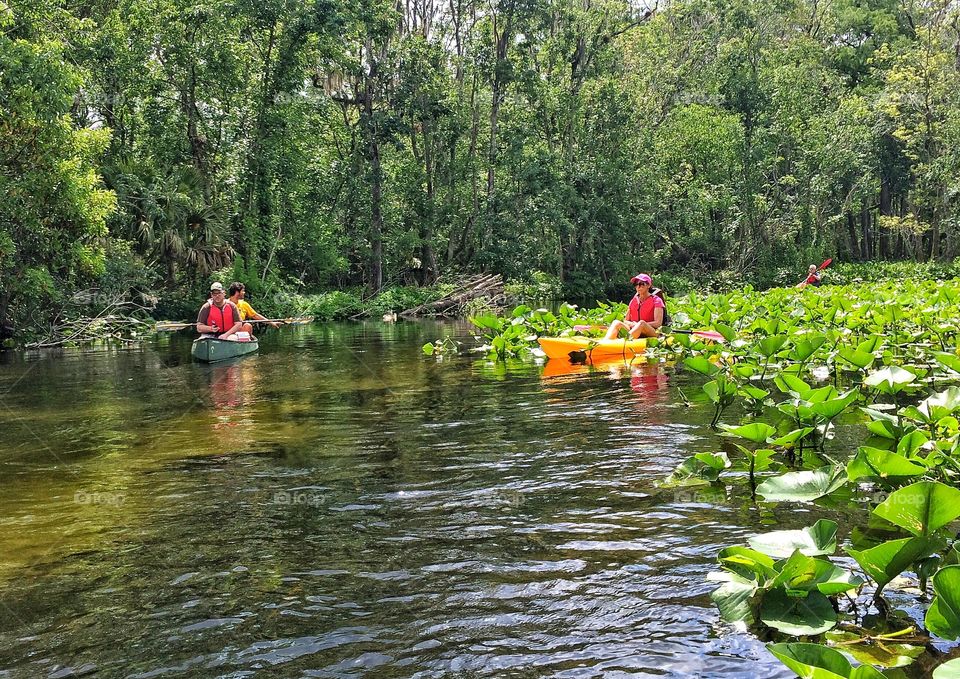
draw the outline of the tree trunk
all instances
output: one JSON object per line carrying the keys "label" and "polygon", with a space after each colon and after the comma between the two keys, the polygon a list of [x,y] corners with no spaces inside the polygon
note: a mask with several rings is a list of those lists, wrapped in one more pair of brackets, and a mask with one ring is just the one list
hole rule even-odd
{"label": "tree trunk", "polygon": [[370,178],[371,202],[370,241],[371,247],[370,254],[368,287],[371,292],[378,292],[383,286],[382,260],[383,256],[382,173],[378,134],[374,119],[374,98],[376,94],[376,80],[378,76],[378,66],[373,51],[372,40],[367,38],[365,47],[369,63],[369,74],[364,78],[363,109],[363,126],[366,136]]}
{"label": "tree trunk", "polygon": [[10,322],[8,318],[9,308],[11,300],[11,294],[7,291],[3,291],[0,295],[0,342],[13,336],[15,329]]}
{"label": "tree trunk", "polygon": [[433,238],[433,225],[436,217],[434,173],[434,151],[429,125],[425,123],[422,128],[424,153],[424,164],[426,176],[426,203],[427,211],[426,218],[421,221],[420,230],[420,248],[422,256],[422,271],[421,284],[432,284],[437,278],[437,262],[432,242]]}
{"label": "tree trunk", "polygon": [[862,261],[863,257],[862,256],[863,251],[860,245],[857,233],[853,212],[847,211],[846,216],[846,220],[848,229],[849,249],[851,255],[855,256]]}

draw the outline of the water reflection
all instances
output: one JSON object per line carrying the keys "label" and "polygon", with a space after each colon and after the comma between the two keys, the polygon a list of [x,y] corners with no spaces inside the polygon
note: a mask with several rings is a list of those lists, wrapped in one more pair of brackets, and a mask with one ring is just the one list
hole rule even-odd
{"label": "water reflection", "polygon": [[249,416],[245,409],[258,399],[260,388],[260,369],[261,363],[256,356],[247,356],[206,366],[209,395],[213,410],[211,421],[213,430],[221,433],[232,431],[237,436],[251,433],[251,429],[255,423]]}
{"label": "water reflection", "polygon": [[[658,489],[655,482],[688,454],[704,449],[710,410],[678,408],[672,392],[690,379],[656,363],[573,366],[525,361],[496,363],[469,356],[426,360],[418,347],[450,329],[404,323],[373,324],[324,325],[263,335],[260,354],[209,367],[189,361],[189,337],[129,355],[94,354],[39,363],[29,371],[0,375],[14,389],[8,401],[18,420],[0,442],[0,676],[14,678],[79,673],[107,676],[639,676],[789,676],[757,641],[720,626],[705,577],[718,550],[755,532],[758,518],[742,498],[687,496]],[[764,517],[790,528],[808,524],[810,516]],[[43,432],[44,451],[30,432]]]}

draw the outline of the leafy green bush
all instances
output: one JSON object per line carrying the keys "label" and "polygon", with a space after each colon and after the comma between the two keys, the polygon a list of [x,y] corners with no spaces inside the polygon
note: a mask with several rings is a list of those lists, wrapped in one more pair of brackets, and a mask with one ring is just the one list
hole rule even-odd
{"label": "leafy green bush", "polygon": [[540,271],[533,271],[528,277],[509,281],[505,284],[504,288],[508,298],[515,301],[526,300],[534,300],[543,301],[559,299],[564,287],[561,281],[556,276]]}

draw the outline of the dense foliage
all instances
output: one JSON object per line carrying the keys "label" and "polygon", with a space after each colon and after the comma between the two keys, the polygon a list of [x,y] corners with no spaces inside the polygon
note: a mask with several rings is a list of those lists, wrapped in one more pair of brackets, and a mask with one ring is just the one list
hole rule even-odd
{"label": "dense foliage", "polygon": [[[34,311],[61,304],[82,287],[151,290],[195,300],[212,274],[232,266],[257,293],[432,283],[444,272],[487,270],[531,282],[540,271],[576,298],[610,292],[628,271],[647,269],[699,280],[723,269],[758,286],[778,283],[779,270],[822,260],[951,259],[958,254],[957,178],[960,174],[960,84],[958,80],[956,7],[881,0],[787,0],[684,0],[644,9],[620,0],[385,2],[202,0],[1,0],[0,16],[0,325],[29,325]],[[97,279],[108,267],[111,285]]]}
{"label": "dense foliage", "polygon": [[[960,516],[960,336],[954,320],[960,315],[960,279],[941,282],[906,280],[800,290],[742,291],[706,296],[693,294],[670,301],[679,326],[719,330],[721,343],[670,331],[649,343],[644,354],[614,359],[674,365],[704,376],[703,392],[714,413],[714,427],[731,441],[687,458],[660,485],[677,492],[677,501],[710,501],[717,497],[748,497],[751,504],[779,504],[783,510],[807,510],[812,502],[829,507],[838,520],[821,519],[802,529],[761,533],[719,552],[712,596],[722,617],[773,641],[768,650],[800,676],[823,678],[905,676],[884,668],[912,666],[918,676],[956,676],[960,662],[937,648],[960,637],[960,548],[955,523]],[[604,323],[624,312],[622,304],[582,310],[566,304],[556,313],[521,306],[506,318],[483,314],[473,320],[495,358],[534,352],[536,337],[578,333],[576,326]],[[834,440],[840,422],[850,431],[843,440],[861,439],[852,450]],[[425,346],[427,354],[457,350],[449,342]],[[720,494],[699,491],[713,487],[725,489]]]}

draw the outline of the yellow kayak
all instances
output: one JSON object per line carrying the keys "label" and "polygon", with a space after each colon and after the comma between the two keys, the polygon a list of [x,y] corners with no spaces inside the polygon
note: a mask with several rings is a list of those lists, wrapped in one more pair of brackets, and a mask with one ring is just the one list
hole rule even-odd
{"label": "yellow kayak", "polygon": [[610,340],[591,338],[580,336],[573,336],[569,337],[542,337],[537,340],[540,346],[548,358],[570,358],[570,352],[583,352],[592,359],[602,357],[623,356],[627,358],[644,353],[646,346],[646,338],[632,339],[616,339]]}

